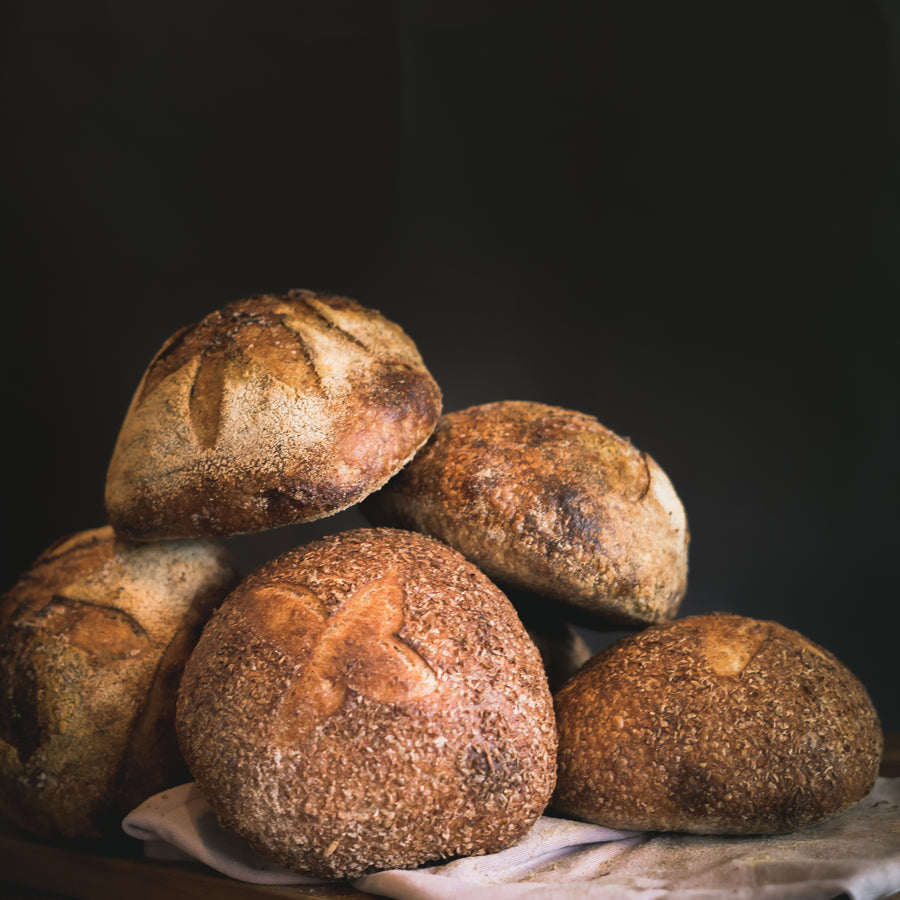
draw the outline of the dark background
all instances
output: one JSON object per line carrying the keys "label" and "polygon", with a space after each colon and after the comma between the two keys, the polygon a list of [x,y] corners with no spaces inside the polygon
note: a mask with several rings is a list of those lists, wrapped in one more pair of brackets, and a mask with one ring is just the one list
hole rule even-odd
{"label": "dark background", "polygon": [[[243,295],[303,287],[351,295],[406,328],[444,392],[446,410],[503,398],[537,400],[588,412],[653,456],[669,474],[687,509],[692,536],[687,614],[719,609],[779,620],[833,650],[867,684],[888,731],[900,731],[897,689],[898,330],[900,155],[897,3],[832,0],[728,3],[614,2],[417,3],[341,0],[324,3],[86,2],[19,0],[3,4],[1,187],[5,226],[2,306],[3,590],[52,542],[68,532],[101,525],[104,473],[127,403],[153,353],[174,330]],[[314,526],[298,526],[230,542],[247,566],[318,533],[363,523],[353,511]]]}

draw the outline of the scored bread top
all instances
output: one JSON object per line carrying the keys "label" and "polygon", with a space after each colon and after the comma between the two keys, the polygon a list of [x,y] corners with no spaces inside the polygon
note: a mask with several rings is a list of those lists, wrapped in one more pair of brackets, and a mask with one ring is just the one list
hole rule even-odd
{"label": "scored bread top", "polygon": [[414,866],[433,859],[498,851],[520,839],[545,808],[554,784],[556,735],[550,694],[540,657],[509,601],[479,570],[450,548],[422,535],[390,529],[358,529],[313,542],[263,565],[235,590],[209,624],[187,666],[180,690],[177,721],[180,742],[193,774],[220,820],[265,854],[289,867],[327,877],[352,877],[376,869]]}
{"label": "scored bread top", "polygon": [[688,530],[684,509],[668,478],[652,458],[587,414],[533,402],[501,401],[443,414],[427,444],[396,477],[361,507],[373,523],[413,529],[436,536],[456,548],[504,587],[508,585],[569,603],[606,620],[632,625],[672,619],[686,590]]}
{"label": "scored bread top", "polygon": [[789,832],[828,818],[866,796],[876,779],[883,747],[879,719],[863,684],[827,650],[778,623],[725,614],[692,616],[650,628],[620,640],[592,658],[554,697],[560,738],[558,783],[552,806],[558,811],[610,827],[639,830],[745,834]]}
{"label": "scored bread top", "polygon": [[284,295],[260,295],[236,301],[172,335],[148,366],[124,419],[108,469],[105,500],[108,518],[118,534],[138,540],[247,533],[326,516],[352,505],[384,483],[414,454],[431,432],[440,412],[441,394],[412,341],[398,325],[351,299],[296,289]]}
{"label": "scored bread top", "polygon": [[224,548],[208,539],[129,545],[116,540],[111,528],[105,527],[72,534],[47,549],[0,600],[0,811],[19,826],[47,837],[92,838],[119,833],[121,817],[150,795],[187,776],[174,735],[175,696],[182,667],[211,611],[237,582],[237,574]]}

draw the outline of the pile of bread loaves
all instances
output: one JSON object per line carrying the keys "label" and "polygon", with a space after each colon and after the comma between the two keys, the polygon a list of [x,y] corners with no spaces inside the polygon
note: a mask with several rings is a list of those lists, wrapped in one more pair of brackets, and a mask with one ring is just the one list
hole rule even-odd
{"label": "pile of bread loaves", "polygon": [[[48,839],[96,838],[118,829],[122,816],[153,793],[193,778],[223,824],[265,855],[299,872],[333,878],[500,850],[518,842],[545,810],[623,829],[752,834],[793,831],[837,814],[869,793],[883,752],[880,725],[864,686],[830,653],[781,625],[733,615],[676,616],[686,589],[688,529],[681,501],[655,460],[586,414],[531,402],[495,402],[442,415],[440,391],[408,335],[381,314],[345,298],[300,290],[236,301],[172,336],[149,364],[125,417],[107,472],[105,526],[68,537],[51,546],[3,597],[0,606],[0,812],[6,820]],[[311,540],[241,576],[220,539],[326,517],[356,504],[371,525]],[[559,610],[629,634],[592,657]],[[511,598],[532,597],[527,629]]]}

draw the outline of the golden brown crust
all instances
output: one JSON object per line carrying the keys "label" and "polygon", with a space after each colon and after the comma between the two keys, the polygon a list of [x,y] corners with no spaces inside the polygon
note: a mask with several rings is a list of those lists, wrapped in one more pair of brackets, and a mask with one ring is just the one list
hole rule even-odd
{"label": "golden brown crust", "polygon": [[537,403],[509,401],[482,405],[443,415],[426,445],[404,470],[362,506],[373,522],[417,530],[438,537],[460,551],[496,581],[572,604],[607,620],[630,625],[667,620],[675,615],[686,589],[688,530],[683,507],[667,477],[653,459],[587,415]]}
{"label": "golden brown crust", "polygon": [[687,617],[622,639],[590,660],[554,697],[560,738],[558,786],[552,804],[556,811],[615,828],[717,834],[789,833],[835,815],[866,796],[878,774],[883,739],[877,715],[863,686],[834,656],[796,632],[777,624],[728,614]]}
{"label": "golden brown crust", "polygon": [[192,772],[220,820],[263,853],[289,867],[325,877],[351,877],[376,869],[413,866],[434,859],[496,851],[518,841],[546,807],[555,779],[555,731],[550,694],[537,651],[505,596],[457,552],[426,536],[389,529],[359,529],[314,542],[267,563],[240,584],[211,621],[184,671],[177,713],[179,738]]}
{"label": "golden brown crust", "polygon": [[327,516],[355,503],[380,486],[410,458],[428,437],[440,412],[441,394],[408,335],[380,314],[346,298],[298,290],[282,295],[262,295],[237,301],[172,335],[149,365],[129,407],[107,472],[106,515],[119,535],[137,540],[247,533]]}
{"label": "golden brown crust", "polygon": [[223,548],[208,541],[178,541],[133,547],[115,541],[111,527],[77,533],[48,549],[0,601],[0,814],[20,827],[48,838],[92,838],[119,833],[121,817],[144,799],[187,774],[174,736],[174,706],[178,680],[184,663],[211,611],[238,579]]}

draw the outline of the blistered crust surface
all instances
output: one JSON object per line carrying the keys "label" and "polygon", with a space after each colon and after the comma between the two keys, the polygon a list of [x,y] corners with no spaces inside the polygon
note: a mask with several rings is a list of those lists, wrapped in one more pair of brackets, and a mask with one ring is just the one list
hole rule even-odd
{"label": "blistered crust surface", "polygon": [[186,774],[174,734],[174,708],[178,677],[204,622],[238,578],[222,548],[208,541],[178,541],[135,547],[117,542],[108,527],[78,533],[51,546],[0,600],[0,812],[24,829],[49,837],[92,838],[119,831],[121,817],[140,802]]}
{"label": "blistered crust surface", "polygon": [[688,617],[623,639],[596,656],[557,693],[555,700],[560,739],[558,784],[552,807],[565,814],[621,829],[745,834],[790,832],[833,816],[864,797],[875,783],[882,752],[882,734],[876,713],[863,686],[834,656],[797,633],[775,623],[724,615]]}
{"label": "blistered crust surface", "polygon": [[363,505],[373,522],[418,530],[439,537],[464,554],[497,581],[573,604],[608,619],[629,624],[663,621],[674,617],[686,590],[688,529],[683,506],[664,472],[653,459],[588,415],[537,403],[507,401],[483,405],[443,415],[427,444],[405,469]]}
{"label": "blistered crust surface", "polygon": [[326,877],[351,877],[377,868],[410,867],[435,859],[496,851],[519,840],[545,808],[555,781],[555,730],[550,695],[539,655],[505,596],[458,553],[425,536],[386,529],[361,529],[308,545],[263,566],[234,592],[208,626],[185,671],[178,707],[179,738],[192,772],[222,822],[267,855],[292,868]]}
{"label": "blistered crust surface", "polygon": [[352,505],[384,483],[414,454],[431,432],[440,411],[440,392],[410,338],[395,323],[347,298],[297,290],[284,295],[262,295],[237,301],[173,335],[152,360],[133,398],[121,428],[107,474],[106,504],[109,520],[119,534],[136,540],[246,533],[326,516]]}

